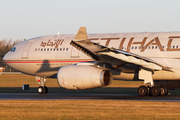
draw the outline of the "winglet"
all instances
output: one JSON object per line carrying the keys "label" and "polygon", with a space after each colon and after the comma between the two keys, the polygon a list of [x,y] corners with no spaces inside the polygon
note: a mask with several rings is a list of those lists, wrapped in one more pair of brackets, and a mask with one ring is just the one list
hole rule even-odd
{"label": "winglet", "polygon": [[80,27],[78,32],[75,37],[74,40],[75,41],[87,40],[88,39],[86,29],[86,27]]}

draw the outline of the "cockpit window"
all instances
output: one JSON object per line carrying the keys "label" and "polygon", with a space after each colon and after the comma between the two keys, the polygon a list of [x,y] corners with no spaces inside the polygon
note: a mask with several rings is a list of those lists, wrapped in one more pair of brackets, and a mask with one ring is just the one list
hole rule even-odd
{"label": "cockpit window", "polygon": [[9,51],[14,52],[15,52],[16,48],[17,47],[14,47]]}

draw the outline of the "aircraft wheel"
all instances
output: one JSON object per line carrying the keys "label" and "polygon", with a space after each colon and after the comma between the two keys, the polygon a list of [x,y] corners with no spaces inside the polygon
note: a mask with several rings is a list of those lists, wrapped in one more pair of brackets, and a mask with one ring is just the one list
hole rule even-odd
{"label": "aircraft wheel", "polygon": [[44,92],[44,87],[43,86],[39,86],[37,89],[37,91],[39,94],[43,94]]}
{"label": "aircraft wheel", "polygon": [[139,96],[146,96],[148,92],[148,90],[146,86],[143,85],[138,88],[138,92]]}
{"label": "aircraft wheel", "polygon": [[160,95],[160,91],[161,93],[160,88],[159,86],[154,86],[152,87],[150,92],[152,96],[156,96]]}
{"label": "aircraft wheel", "polygon": [[44,90],[45,95],[47,92],[48,94],[48,89],[45,85]]}
{"label": "aircraft wheel", "polygon": [[168,93],[168,89],[164,86],[160,86],[160,95],[162,96],[166,96]]}

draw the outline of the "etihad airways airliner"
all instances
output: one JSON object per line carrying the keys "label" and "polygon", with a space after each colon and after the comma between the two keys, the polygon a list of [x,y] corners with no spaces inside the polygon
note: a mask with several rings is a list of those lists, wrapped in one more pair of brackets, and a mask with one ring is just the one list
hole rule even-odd
{"label": "etihad airways airliner", "polygon": [[85,27],[81,27],[76,35],[51,35],[38,37],[27,40],[17,44],[4,56],[3,61],[9,66],[17,70],[27,74],[36,76],[36,80],[42,85],[37,88],[38,93],[42,94],[48,92],[48,88],[45,86],[46,78],[55,76],[60,86],[67,89],[75,89],[77,90],[95,88],[110,85],[113,79],[132,80],[144,80],[144,85],[141,85],[138,89],[138,94],[141,96],[149,95],[156,96],[163,95],[163,96],[167,95],[169,89],[173,89],[180,88],[180,32],[142,33],[122,33],[100,34],[87,34]]}

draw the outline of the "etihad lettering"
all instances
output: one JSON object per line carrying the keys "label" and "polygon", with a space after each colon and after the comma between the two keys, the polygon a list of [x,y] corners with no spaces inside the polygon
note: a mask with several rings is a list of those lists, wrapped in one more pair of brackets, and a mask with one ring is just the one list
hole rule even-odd
{"label": "etihad lettering", "polygon": [[[143,45],[140,47],[142,48],[140,52],[144,52],[146,48],[147,49],[150,45],[156,45],[158,49],[159,47],[160,51],[166,51],[163,49],[158,37],[157,37],[155,38],[150,41],[145,45],[144,44],[146,42],[142,41],[144,42]],[[148,38],[143,39],[146,41],[147,39]],[[144,46],[144,47],[143,48],[143,46]]]}
{"label": "etihad lettering", "polygon": [[50,40],[52,39],[48,40],[48,42],[46,42],[42,41],[40,46],[47,47],[45,46],[49,46],[53,47],[53,45],[56,49],[57,48],[62,45],[62,44],[64,40],[64,39],[53,40],[55,41],[53,42]]}
{"label": "etihad lettering", "polygon": [[113,40],[119,40],[121,38],[102,38],[99,40],[107,40],[105,46],[109,46],[110,41]]}
{"label": "etihad lettering", "polygon": [[126,39],[127,38],[123,38],[120,43],[119,48],[121,50],[122,50],[124,42]]}
{"label": "etihad lettering", "polygon": [[[126,37],[122,38],[90,38],[90,40],[100,40],[100,41],[102,40],[106,40],[105,46],[109,46],[111,40],[117,40],[121,41],[119,43],[119,49],[121,50],[125,50],[124,48],[127,46],[126,50],[126,51],[130,52],[131,50],[131,48],[135,48],[135,49],[139,48],[140,50],[140,52],[144,52],[146,49],[151,48],[151,45],[153,50],[154,48],[158,49],[163,52],[164,51],[180,51],[180,48],[178,48],[178,44],[175,49],[175,45],[172,45],[173,40],[176,39],[180,39],[180,36],[169,36],[168,41],[167,39],[167,43],[166,45],[162,45],[159,38],[157,37],[154,38],[150,40],[148,40],[148,37],[145,37],[141,40],[143,41],[134,41],[135,39],[135,37],[132,37],[127,39]],[[126,42],[127,45],[125,45],[125,40],[129,42]],[[100,42],[98,41],[98,45]],[[135,47],[132,47],[133,46]]]}
{"label": "etihad lettering", "polygon": [[129,53],[131,45],[134,38],[133,36],[129,41],[128,43],[127,50]]}
{"label": "etihad lettering", "polygon": [[180,38],[180,36],[170,36],[169,39],[167,46],[167,50],[165,51],[180,51],[180,48],[170,48],[173,46],[171,45],[173,40],[179,38]]}
{"label": "etihad lettering", "polygon": [[[143,47],[147,39],[147,37],[144,37],[143,41],[141,42],[134,42],[131,44],[140,44],[140,48],[141,48],[145,49]],[[141,52],[142,52],[142,51],[141,50]]]}

